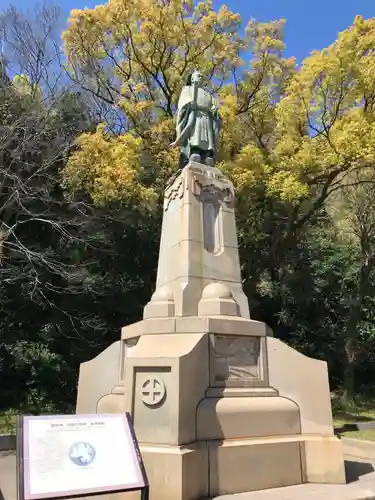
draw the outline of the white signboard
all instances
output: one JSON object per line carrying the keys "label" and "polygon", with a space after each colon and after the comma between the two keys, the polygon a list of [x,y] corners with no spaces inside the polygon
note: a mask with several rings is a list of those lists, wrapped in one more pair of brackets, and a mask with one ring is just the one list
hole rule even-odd
{"label": "white signboard", "polygon": [[20,419],[19,434],[19,500],[31,500],[59,498],[136,490],[148,490],[147,480],[129,415],[113,414],[99,415],[39,416],[25,416]]}

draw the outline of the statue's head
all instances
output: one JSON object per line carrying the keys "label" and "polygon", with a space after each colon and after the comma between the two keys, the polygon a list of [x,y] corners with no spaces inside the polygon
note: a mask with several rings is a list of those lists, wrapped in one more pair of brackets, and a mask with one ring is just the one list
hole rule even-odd
{"label": "statue's head", "polygon": [[193,84],[199,85],[197,86],[202,88],[205,83],[205,80],[203,74],[198,70],[194,70],[193,72],[189,74],[186,81],[186,85],[189,86]]}

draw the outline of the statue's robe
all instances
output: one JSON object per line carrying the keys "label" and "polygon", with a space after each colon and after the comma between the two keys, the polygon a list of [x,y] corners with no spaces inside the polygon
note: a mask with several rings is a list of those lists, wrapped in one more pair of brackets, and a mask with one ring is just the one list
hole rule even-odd
{"label": "statue's robe", "polygon": [[177,134],[177,138],[180,139],[181,153],[185,160],[188,160],[193,151],[201,151],[205,153],[211,150],[213,155],[219,150],[219,134],[220,122],[217,105],[213,97],[204,88],[197,88],[196,104],[198,104],[194,110],[192,104],[194,101],[194,85],[183,87],[178,104],[177,123],[176,128]]}

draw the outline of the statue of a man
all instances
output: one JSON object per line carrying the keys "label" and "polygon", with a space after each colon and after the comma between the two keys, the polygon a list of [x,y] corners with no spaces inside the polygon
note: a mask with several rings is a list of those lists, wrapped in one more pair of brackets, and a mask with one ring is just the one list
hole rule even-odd
{"label": "statue of a man", "polygon": [[170,145],[172,147],[179,145],[181,149],[180,164],[180,168],[184,167],[189,161],[196,161],[208,165],[213,166],[219,150],[220,118],[216,101],[208,91],[204,87],[203,75],[196,69],[187,79],[186,84],[183,88],[178,102],[177,121],[176,127],[177,137],[175,141]]}

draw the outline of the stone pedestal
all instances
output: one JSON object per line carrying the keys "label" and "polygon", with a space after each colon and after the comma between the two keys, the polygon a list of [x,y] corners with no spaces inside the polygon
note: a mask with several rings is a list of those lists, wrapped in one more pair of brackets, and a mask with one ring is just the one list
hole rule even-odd
{"label": "stone pedestal", "polygon": [[145,307],[145,317],[158,315],[152,307],[153,302],[159,298],[161,293],[173,294],[174,316],[198,316],[198,306],[204,289],[208,284],[220,282],[226,284],[235,300],[241,316],[249,318],[248,300],[242,291],[234,208],[234,191],[232,183],[227,180],[218,169],[191,162],[165,191],[164,209],[157,278],[156,291],[149,306]]}
{"label": "stone pedestal", "polygon": [[77,413],[130,411],[151,486],[151,500],[194,500],[207,497],[310,482],[343,483],[345,479],[341,442],[334,436],[327,368],[326,363],[307,358],[275,338],[265,324],[250,319],[248,304],[242,289],[235,225],[233,186],[216,168],[189,164],[166,191],[157,283],[155,292],[145,308],[143,321],[123,328],[121,339],[93,360],[81,365],[77,404]]}

